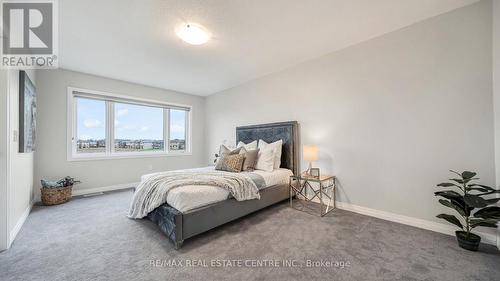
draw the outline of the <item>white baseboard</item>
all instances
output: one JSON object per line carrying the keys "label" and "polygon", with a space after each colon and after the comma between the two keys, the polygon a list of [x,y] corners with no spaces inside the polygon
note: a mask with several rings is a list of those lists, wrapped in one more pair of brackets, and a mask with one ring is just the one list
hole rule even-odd
{"label": "white baseboard", "polygon": [[[454,236],[457,229],[449,225],[431,221],[397,214],[388,212],[355,205],[348,203],[336,201],[337,208],[385,220],[403,224],[413,226],[419,228]],[[495,234],[480,232],[475,232],[482,237],[482,242],[493,245],[498,246],[497,238]],[[312,201],[319,202],[317,199]]]}
{"label": "white baseboard", "polygon": [[125,189],[137,187],[139,183],[135,182],[136,183],[129,183],[114,185],[102,187],[93,188],[77,189],[73,188],[72,194],[73,196],[77,196],[90,194],[102,192],[112,191]]}
{"label": "white baseboard", "polygon": [[500,249],[500,226],[498,226],[497,229],[497,248]]}
{"label": "white baseboard", "polygon": [[26,209],[18,220],[16,224],[12,230],[11,229],[10,234],[9,249],[10,247],[10,246],[14,241],[19,232],[24,224],[33,206],[33,202],[30,202],[29,206]]}

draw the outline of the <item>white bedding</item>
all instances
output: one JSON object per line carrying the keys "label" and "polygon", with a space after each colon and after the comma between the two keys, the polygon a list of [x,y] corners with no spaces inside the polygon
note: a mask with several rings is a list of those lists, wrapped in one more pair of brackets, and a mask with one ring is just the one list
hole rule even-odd
{"label": "white bedding", "polygon": [[[217,186],[195,185],[197,186],[189,185],[176,188],[172,190],[168,193],[167,200],[168,204],[181,212],[186,212],[201,207],[228,199],[231,194],[226,190]],[[280,168],[270,172],[260,170],[256,170],[252,172],[263,177],[267,187],[279,184],[287,184],[292,173],[289,169]],[[188,169],[191,171],[198,171],[202,172],[207,171],[213,171],[215,167],[211,166],[207,167],[192,169]],[[155,174],[148,174],[141,177],[141,182],[148,177]]]}

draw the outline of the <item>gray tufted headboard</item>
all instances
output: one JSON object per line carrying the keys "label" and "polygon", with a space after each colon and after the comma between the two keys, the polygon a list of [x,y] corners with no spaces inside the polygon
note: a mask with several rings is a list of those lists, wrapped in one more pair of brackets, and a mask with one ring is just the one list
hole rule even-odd
{"label": "gray tufted headboard", "polygon": [[298,126],[297,121],[291,121],[287,122],[283,122],[255,125],[236,127],[236,142],[242,141],[242,142],[247,143],[261,139],[269,143],[277,141],[281,139],[283,142],[281,162],[281,167],[291,169],[295,175],[299,175],[299,149]]}

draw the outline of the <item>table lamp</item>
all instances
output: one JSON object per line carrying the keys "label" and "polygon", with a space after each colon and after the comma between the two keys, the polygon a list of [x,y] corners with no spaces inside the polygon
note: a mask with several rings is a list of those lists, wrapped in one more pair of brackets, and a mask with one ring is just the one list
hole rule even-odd
{"label": "table lamp", "polygon": [[307,175],[311,175],[312,162],[318,160],[318,149],[316,145],[304,145],[303,148],[303,158],[305,161],[309,161],[309,166],[306,172]]}

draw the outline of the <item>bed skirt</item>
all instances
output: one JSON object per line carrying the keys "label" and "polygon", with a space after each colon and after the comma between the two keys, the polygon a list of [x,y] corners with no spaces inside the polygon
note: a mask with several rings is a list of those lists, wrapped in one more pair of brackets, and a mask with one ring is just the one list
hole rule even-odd
{"label": "bed skirt", "polygon": [[178,241],[182,241],[182,229],[181,225],[182,221],[182,213],[176,209],[172,207],[167,204],[163,204],[148,214],[148,218],[153,222],[158,225],[160,229],[174,244]]}
{"label": "bed skirt", "polygon": [[257,199],[242,201],[237,201],[233,198],[219,202],[183,213],[172,207],[167,204],[164,204],[149,213],[147,217],[159,226],[162,232],[173,242],[176,249],[181,247],[185,239],[189,238],[221,225],[239,218],[284,200],[289,199],[289,192],[288,184],[283,185],[277,185],[266,188],[260,191],[261,199]]}

